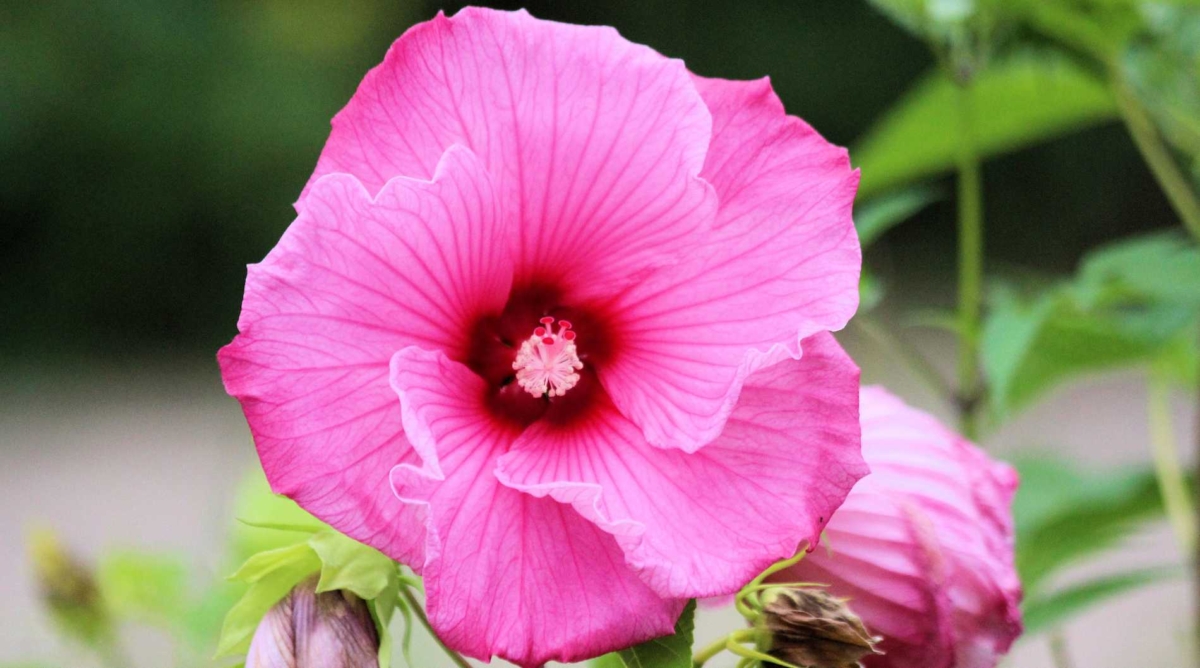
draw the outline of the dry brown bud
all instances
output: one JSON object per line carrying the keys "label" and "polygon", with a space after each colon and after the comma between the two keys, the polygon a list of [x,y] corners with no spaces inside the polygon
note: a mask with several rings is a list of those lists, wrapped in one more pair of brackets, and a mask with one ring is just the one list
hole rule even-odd
{"label": "dry brown bud", "polygon": [[765,602],[763,620],[764,625],[771,635],[769,654],[790,664],[807,668],[851,668],[857,666],[863,657],[881,653],[874,646],[880,639],[871,635],[862,622],[842,601],[821,590],[782,588],[765,591],[763,598]]}

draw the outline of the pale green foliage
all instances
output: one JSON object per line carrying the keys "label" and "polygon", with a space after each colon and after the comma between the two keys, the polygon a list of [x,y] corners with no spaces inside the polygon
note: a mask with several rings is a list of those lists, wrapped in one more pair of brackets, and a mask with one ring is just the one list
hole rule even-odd
{"label": "pale green foliage", "polygon": [[399,598],[398,566],[393,561],[378,551],[331,530],[317,532],[308,543],[322,563],[317,591],[347,590],[366,600],[375,620],[380,640],[380,666],[390,666],[391,648],[391,638],[388,628],[397,606],[402,604]]}
{"label": "pale green foliage", "polygon": [[1146,360],[1163,348],[1164,341],[1132,328],[1123,327],[1119,318],[1084,308],[1068,291],[1046,293],[1032,300],[1025,300],[1006,290],[995,290],[984,330],[982,352],[985,368],[990,381],[990,400],[994,413],[1001,418],[1029,404],[1053,386],[1079,374],[1122,366]]}
{"label": "pale green foliage", "polygon": [[123,551],[107,555],[98,565],[96,579],[101,596],[113,614],[120,617],[171,628],[181,625],[189,610],[187,565],[178,557],[129,551]]}
{"label": "pale green foliage", "polygon": [[[1021,52],[994,63],[974,77],[970,94],[976,114],[975,132],[978,151],[984,157],[1022,148],[1114,118],[1116,113],[1112,96],[1101,80],[1069,60],[1049,52]],[[920,81],[851,149],[851,157],[862,170],[860,196],[867,196],[950,170],[958,150],[955,113],[955,84],[936,70]]]}

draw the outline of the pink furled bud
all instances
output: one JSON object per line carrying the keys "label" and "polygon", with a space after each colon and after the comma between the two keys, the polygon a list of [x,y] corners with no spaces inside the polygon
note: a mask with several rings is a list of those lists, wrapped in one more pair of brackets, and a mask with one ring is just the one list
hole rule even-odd
{"label": "pink furled bud", "polygon": [[266,614],[256,630],[246,662],[246,668],[378,668],[379,639],[374,622],[366,605],[361,599],[347,591],[315,592],[316,578],[298,585]]}
{"label": "pink furled bud", "polygon": [[824,542],[800,563],[776,576],[780,579],[828,583],[831,595],[846,598],[871,631],[885,637],[879,648],[886,654],[866,657],[862,663],[869,668],[993,668],[1022,630],[1019,609],[1021,587],[1014,566],[1011,500],[1017,486],[1015,471],[996,461],[927,414],[914,409],[879,387],[862,389],[861,408],[863,454],[873,473],[860,481],[826,527]]}

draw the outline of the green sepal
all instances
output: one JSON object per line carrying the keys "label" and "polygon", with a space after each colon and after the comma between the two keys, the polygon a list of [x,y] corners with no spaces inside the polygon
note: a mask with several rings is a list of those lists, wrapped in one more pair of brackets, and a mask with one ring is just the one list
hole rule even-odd
{"label": "green sepal", "polygon": [[255,630],[265,614],[303,580],[320,570],[321,563],[315,552],[306,542],[260,553],[252,557],[232,576],[232,580],[248,583],[250,587],[227,614],[222,629],[215,659],[245,653],[248,649]]}
{"label": "green sepal", "polygon": [[321,561],[321,569],[316,591],[321,592],[337,590],[349,591],[366,601],[375,622],[380,641],[379,654],[379,666],[391,666],[392,641],[388,629],[399,600],[399,574],[397,564],[375,549],[360,543],[332,530],[325,530],[315,533],[308,543]]}
{"label": "green sepal", "polygon": [[[317,593],[338,590],[349,591],[365,601],[375,623],[380,641],[379,658],[381,666],[390,666],[392,646],[389,625],[399,602],[400,577],[397,564],[375,549],[357,542],[331,529],[320,529],[312,532],[307,541],[265,551],[251,556],[230,579],[250,586],[226,616],[217,650],[217,659],[246,652],[256,629],[265,614],[298,584],[309,577],[318,576]],[[300,530],[289,526],[285,530]]]}

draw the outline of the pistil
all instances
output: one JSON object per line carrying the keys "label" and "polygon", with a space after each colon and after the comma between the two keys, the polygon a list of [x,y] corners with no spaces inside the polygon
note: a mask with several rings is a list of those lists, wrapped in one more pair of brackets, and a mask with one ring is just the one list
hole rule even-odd
{"label": "pistil", "polygon": [[579,371],[584,367],[577,353],[575,341],[577,336],[569,321],[559,319],[557,332],[554,328],[555,318],[547,316],[540,319],[541,326],[535,328],[533,334],[523,342],[512,365],[516,373],[516,379],[522,389],[537,398],[562,396],[580,381]]}

